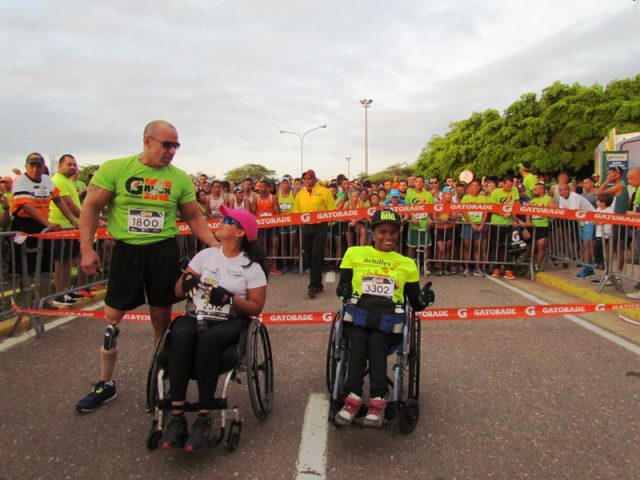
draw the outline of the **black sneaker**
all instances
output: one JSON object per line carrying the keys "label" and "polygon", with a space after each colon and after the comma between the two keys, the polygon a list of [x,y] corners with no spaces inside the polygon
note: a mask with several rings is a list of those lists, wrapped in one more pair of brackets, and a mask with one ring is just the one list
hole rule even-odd
{"label": "black sneaker", "polygon": [[318,292],[317,291],[315,287],[309,287],[307,293],[308,296],[313,299],[314,298],[315,298]]}
{"label": "black sneaker", "polygon": [[117,394],[115,380],[112,385],[107,385],[104,381],[100,381],[95,383],[93,388],[89,394],[76,403],[76,411],[87,413],[95,410],[104,403],[106,403],[116,398]]}
{"label": "black sneaker", "polygon": [[71,292],[67,294],[72,300],[77,301],[85,298],[84,296],[78,293],[74,292]]}
{"label": "black sneaker", "polygon": [[196,419],[192,427],[192,431],[187,440],[184,449],[186,452],[192,452],[207,447],[211,436],[212,426],[212,420],[210,415],[204,416],[199,415]]}
{"label": "black sneaker", "polygon": [[75,305],[76,301],[71,296],[67,295],[61,295],[51,300],[51,304],[55,306],[71,306]]}
{"label": "black sneaker", "polygon": [[166,426],[160,441],[161,447],[166,450],[172,448],[172,447],[183,446],[189,435],[188,430],[187,421],[183,413],[178,415],[172,415]]}

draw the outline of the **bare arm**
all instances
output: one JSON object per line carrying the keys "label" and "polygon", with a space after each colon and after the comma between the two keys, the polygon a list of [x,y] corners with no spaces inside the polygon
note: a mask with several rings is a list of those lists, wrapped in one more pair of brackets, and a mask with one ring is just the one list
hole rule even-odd
{"label": "bare arm", "polygon": [[79,218],[80,214],[80,208],[75,204],[71,198],[71,196],[67,195],[68,196],[63,196],[61,197],[63,201],[67,206],[70,212],[77,218]]}
{"label": "bare arm", "polygon": [[266,301],[266,295],[267,287],[266,286],[251,289],[247,289],[246,299],[242,299],[234,295],[233,304],[236,311],[243,316],[255,316],[261,313]]}
{"label": "bare arm", "polygon": [[36,208],[32,205],[27,203],[28,204],[22,204],[20,208],[26,212],[29,216],[31,218],[35,220],[47,228],[58,226],[57,224],[50,223],[45,215],[44,215]]}
{"label": "bare arm", "polygon": [[102,210],[114,196],[114,192],[90,184],[87,190],[87,195],[80,213],[79,224],[80,240],[81,262],[81,267],[84,272],[89,275],[95,274],[100,268],[100,260],[97,254],[93,248],[93,242],[99,219]]}
{"label": "bare arm", "polygon": [[218,242],[210,230],[204,217],[200,212],[197,204],[194,200],[190,202],[186,203],[179,206],[181,217],[189,226],[194,235],[203,243],[210,247],[218,246]]}
{"label": "bare arm", "polygon": [[78,221],[76,217],[71,211],[66,203],[61,197],[57,197],[52,200],[55,204],[69,221],[73,226],[78,227]]}

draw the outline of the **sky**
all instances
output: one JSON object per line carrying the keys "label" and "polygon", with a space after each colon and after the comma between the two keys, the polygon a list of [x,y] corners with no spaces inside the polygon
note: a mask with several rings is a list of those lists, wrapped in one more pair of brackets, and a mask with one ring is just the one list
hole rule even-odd
{"label": "sky", "polygon": [[168,1],[0,0],[0,122],[3,136],[0,145],[0,175],[10,174],[11,167],[22,167],[28,152],[38,151],[49,160],[67,152],[75,155],[81,167],[141,152],[143,127],[153,119],[166,119],[177,127],[182,145],[173,163],[190,173],[202,172],[222,178],[229,169],[255,162],[282,174],[298,175],[301,171],[300,138],[280,130],[302,133],[324,124],[328,126],[305,135],[303,165],[326,179],[348,172],[353,176],[365,170],[365,110],[358,100],[373,99],[368,112],[368,172],[373,173],[396,163],[413,163],[431,137],[446,134],[449,124],[491,107],[501,111],[526,92],[539,92],[554,82],[606,85],[610,81],[640,74],[640,0],[459,0],[455,1],[303,0]]}

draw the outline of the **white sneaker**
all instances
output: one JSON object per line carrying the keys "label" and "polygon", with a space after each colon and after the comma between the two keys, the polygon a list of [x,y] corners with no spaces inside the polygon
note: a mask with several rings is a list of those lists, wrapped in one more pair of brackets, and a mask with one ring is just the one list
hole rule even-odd
{"label": "white sneaker", "polygon": [[386,401],[379,397],[375,397],[369,401],[367,414],[362,424],[366,427],[380,428],[383,425],[385,416]]}
{"label": "white sneaker", "polygon": [[335,419],[335,423],[339,425],[344,426],[350,425],[353,420],[359,412],[362,401],[361,397],[351,392],[345,399],[343,408],[337,413]]}
{"label": "white sneaker", "polygon": [[636,300],[640,300],[640,291],[635,291],[635,292],[627,294],[626,296],[629,298]]}

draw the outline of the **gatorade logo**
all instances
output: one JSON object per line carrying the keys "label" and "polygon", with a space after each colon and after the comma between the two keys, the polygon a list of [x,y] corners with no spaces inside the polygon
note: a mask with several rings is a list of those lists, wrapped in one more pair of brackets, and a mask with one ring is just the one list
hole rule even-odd
{"label": "gatorade logo", "polygon": [[526,316],[527,315],[532,317],[536,315],[536,307],[534,306],[527,306],[525,309]]}
{"label": "gatorade logo", "polygon": [[376,207],[371,207],[367,209],[367,214],[369,217],[373,216],[377,209]]}
{"label": "gatorade logo", "polygon": [[511,213],[512,211],[512,205],[502,205],[501,207],[503,212],[506,213]]}
{"label": "gatorade logo", "polygon": [[310,213],[304,213],[300,215],[300,220],[305,223],[309,223],[310,219]]}
{"label": "gatorade logo", "polygon": [[465,308],[460,308],[462,309],[458,309],[457,314],[459,318],[467,318],[468,314],[467,309]]}
{"label": "gatorade logo", "polygon": [[444,208],[444,204],[435,204],[434,207],[433,206],[435,212],[442,212]]}
{"label": "gatorade logo", "polygon": [[140,196],[148,200],[170,201],[172,182],[150,178],[131,177],[125,181],[125,188],[130,195]]}
{"label": "gatorade logo", "polygon": [[595,307],[595,311],[597,312],[601,312],[606,310],[606,308],[604,304],[597,304]]}
{"label": "gatorade logo", "polygon": [[587,214],[587,211],[579,210],[574,212],[574,214],[577,219],[582,219],[586,218]]}
{"label": "gatorade logo", "polygon": [[333,320],[333,313],[331,312],[324,312],[322,315],[322,320],[327,323],[331,323]]}

